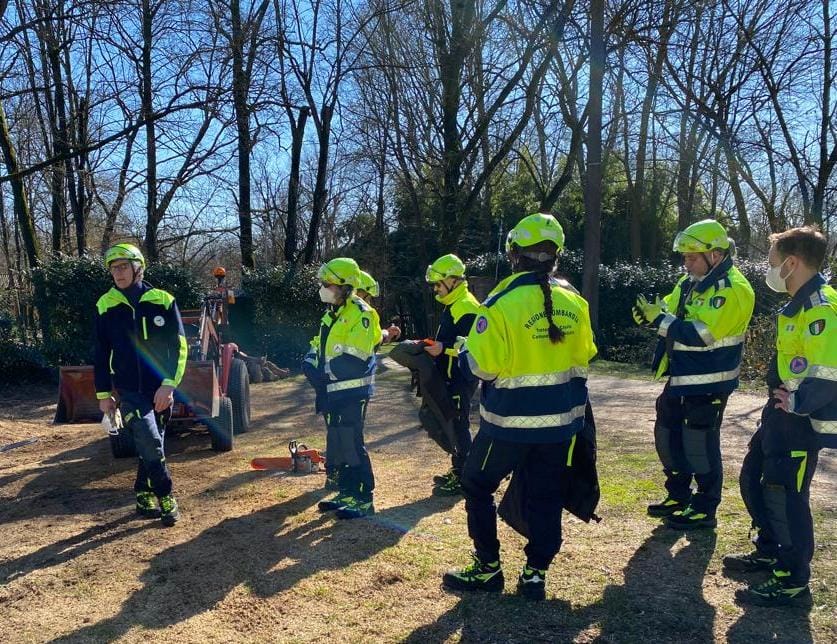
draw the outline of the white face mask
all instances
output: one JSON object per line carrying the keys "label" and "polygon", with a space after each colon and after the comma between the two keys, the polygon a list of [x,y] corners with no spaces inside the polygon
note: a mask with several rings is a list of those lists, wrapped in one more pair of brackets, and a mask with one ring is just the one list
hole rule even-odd
{"label": "white face mask", "polygon": [[319,290],[319,296],[322,302],[328,304],[336,304],[337,298],[333,291],[329,287],[321,286]]}
{"label": "white face mask", "polygon": [[779,293],[786,293],[788,290],[786,281],[794,271],[792,270],[785,278],[781,277],[781,270],[788,258],[786,258],[779,266],[773,267],[768,267],[765,277],[765,281],[768,287],[772,290]]}

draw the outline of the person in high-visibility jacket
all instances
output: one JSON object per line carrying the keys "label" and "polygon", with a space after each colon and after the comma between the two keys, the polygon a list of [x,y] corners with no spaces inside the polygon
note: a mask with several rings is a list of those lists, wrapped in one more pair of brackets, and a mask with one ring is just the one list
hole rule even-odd
{"label": "person in high-visibility jacket", "polygon": [[770,573],[768,580],[737,593],[738,600],[766,606],[809,603],[811,599],[809,587],[810,567],[815,545],[809,491],[821,448],[837,448],[837,293],[819,271],[826,255],[827,240],[815,227],[807,226],[771,235],[766,282],[772,290],[789,293],[791,299],[778,313],[776,352],[768,369],[767,380],[770,394],[742,465],[739,482],[742,496],[756,530],[755,552],[729,555],[722,560],[726,569],[745,572],[762,571]]}
{"label": "person in high-visibility jacket", "polygon": [[386,341],[387,335],[387,331],[381,327],[379,314],[373,305],[373,298],[378,298],[380,291],[379,284],[370,273],[360,270],[358,274],[358,280],[355,289],[357,296],[365,302],[370,308],[376,327],[380,333],[376,345],[376,347]]}
{"label": "person in high-visibility jacket", "polygon": [[368,402],[373,392],[374,374],[376,366],[375,347],[380,338],[380,327],[376,325],[371,308],[353,292],[361,270],[351,258],[335,258],[322,265],[317,274],[321,282],[319,293],[321,301],[327,305],[318,334],[312,339],[310,349],[304,360],[303,370],[317,393],[316,412],[324,414],[327,426],[327,463],[336,469],[338,492],[334,498],[320,502],[317,507],[323,512],[336,510],[337,517],[343,519],[359,518],[374,513],[373,499],[374,479],[371,462],[364,443],[363,429]]}
{"label": "person in high-visibility jacket", "polygon": [[[655,445],[665,473],[667,495],[663,502],[648,505],[648,515],[665,518],[666,525],[675,529],[714,528],[717,524],[715,513],[721,499],[723,475],[720,441],[720,428],[729,395],[737,388],[745,333],[753,313],[754,293],[747,279],[733,264],[733,246],[724,227],[716,220],[706,219],[690,225],[676,236],[672,250],[682,254],[687,273],[664,299],[649,303],[641,294],[634,308],[636,323],[652,325],[660,336],[654,361],[657,377],[669,376],[656,404]],[[693,478],[697,485],[694,495],[691,487]]]}
{"label": "person in high-visibility jacket", "polygon": [[426,268],[425,281],[433,287],[435,299],[444,306],[433,342],[423,349],[434,358],[438,372],[458,413],[452,420],[455,445],[443,445],[451,451],[451,467],[448,473],[434,477],[434,494],[445,496],[461,494],[460,475],[472,442],[469,419],[471,402],[476,386],[464,377],[459,365],[457,340],[467,336],[475,319],[480,303],[469,290],[463,261],[454,254],[447,254],[437,259]]}
{"label": "person in high-visibility jacket", "polygon": [[143,280],[146,263],[141,251],[132,244],[118,243],[106,251],[104,262],[114,281],[114,287],[100,297],[96,304],[94,376],[96,392],[100,410],[106,415],[113,415],[119,407],[125,431],[130,435],[139,457],[134,489],[136,496],[136,513],[147,518],[160,518],[163,525],[171,527],[179,520],[180,512],[172,490],[173,485],[164,450],[165,419],[170,413],[175,388],[181,383],[187,360],[187,343],[175,298],[167,292],[153,287]]}
{"label": "person in high-visibility jacket", "polygon": [[464,369],[482,381],[480,425],[463,470],[462,479],[469,533],[476,549],[470,566],[445,573],[442,585],[451,590],[480,590],[500,592],[504,586],[497,535],[496,510],[493,495],[502,480],[515,469],[524,468],[528,482],[526,505],[530,536],[525,551],[527,561],[518,579],[517,592],[530,599],[545,599],[546,572],[561,545],[562,496],[573,474],[571,466],[576,435],[583,429],[588,398],[587,381],[588,362],[597,354],[586,300],[550,277],[565,238],[559,222],[551,215],[538,213],[523,218],[512,231],[509,241],[509,256],[514,273],[500,282],[480,307],[459,359]]}

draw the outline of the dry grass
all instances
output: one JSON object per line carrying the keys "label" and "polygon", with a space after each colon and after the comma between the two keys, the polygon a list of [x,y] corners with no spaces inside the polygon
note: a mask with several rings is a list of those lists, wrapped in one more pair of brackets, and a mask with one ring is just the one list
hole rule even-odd
{"label": "dry grass", "polygon": [[509,593],[489,596],[447,594],[438,585],[443,570],[466,561],[469,545],[462,501],[429,496],[431,475],[446,470],[445,459],[419,429],[406,375],[387,362],[369,413],[367,436],[377,478],[376,517],[347,523],[316,513],[322,476],[272,476],[248,470],[253,456],[282,454],[289,439],[298,437],[313,445],[322,445],[322,422],[311,413],[312,400],[303,383],[296,379],[254,387],[254,427],[228,455],[211,453],[206,436],[183,436],[169,441],[170,460],[185,519],[171,531],[132,517],[133,463],[113,460],[98,426],[50,427],[51,407],[43,396],[0,407],[0,436],[4,441],[39,436],[39,443],[0,455],[0,641],[149,641],[205,642],[260,641],[307,642],[311,640],[441,642],[708,642],[828,642],[837,639],[837,599],[835,459],[825,451],[813,492],[819,544],[814,563],[815,608],[809,613],[742,608],[732,600],[743,581],[722,576],[719,562],[725,552],[746,548],[748,519],[737,493],[736,475],[761,399],[741,394],[732,397],[724,432],[727,478],[718,532],[687,536],[661,528],[644,514],[644,505],[659,496],[661,480],[651,438],[653,399],[660,385],[597,374],[592,393],[599,427],[603,523],[587,525],[568,517],[564,523],[564,546],[549,574],[547,603],[531,605],[510,594],[522,556],[522,539],[500,524]]}

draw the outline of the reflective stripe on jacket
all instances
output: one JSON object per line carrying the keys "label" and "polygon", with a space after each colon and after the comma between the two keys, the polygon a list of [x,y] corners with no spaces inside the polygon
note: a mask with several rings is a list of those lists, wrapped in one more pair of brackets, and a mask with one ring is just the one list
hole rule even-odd
{"label": "reflective stripe on jacket", "polygon": [[799,289],[791,301],[779,311],[777,326],[777,348],[776,365],[780,380],[791,393],[788,403],[789,411],[795,414],[809,417],[813,430],[818,433],[822,447],[837,448],[837,291],[827,284],[824,277],[818,274]]}
{"label": "reflective stripe on jacket", "polygon": [[668,311],[657,319],[659,340],[654,362],[657,377],[670,376],[669,390],[672,395],[681,396],[715,393],[730,393],[737,388],[745,334],[753,312],[755,298],[752,287],[740,271],[732,265],[732,258],[726,258],[698,282],[692,282],[687,275],[679,281],[671,293],[664,298]]}
{"label": "reflective stripe on jacket", "polygon": [[320,332],[312,340],[304,361],[307,374],[313,369],[318,373],[327,393],[327,408],[332,410],[350,401],[370,398],[373,392],[374,374],[376,366],[375,349],[381,338],[379,321],[372,308],[357,296],[352,295],[349,300],[338,308],[330,307],[321,320]]}
{"label": "reflective stripe on jacket", "polygon": [[596,354],[587,303],[581,296],[561,286],[554,280],[550,281],[554,322],[566,335],[559,344],[550,343],[548,332],[548,323],[544,308],[544,297],[535,273],[515,273],[500,283],[481,307],[460,356],[460,363],[463,369],[484,381],[481,396],[481,431],[503,440],[532,443],[562,442],[569,439],[583,427],[587,397],[587,369],[589,362]]}

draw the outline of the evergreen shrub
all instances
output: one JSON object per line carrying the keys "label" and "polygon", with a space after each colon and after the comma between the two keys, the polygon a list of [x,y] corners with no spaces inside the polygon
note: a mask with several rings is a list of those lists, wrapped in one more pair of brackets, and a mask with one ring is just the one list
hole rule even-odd
{"label": "evergreen shrub", "polygon": [[247,270],[242,275],[242,289],[250,300],[251,336],[252,347],[248,346],[248,351],[267,356],[277,364],[292,368],[298,368],[308,348],[310,339],[317,333],[324,308],[318,296],[319,284],[316,266],[281,265]]}

